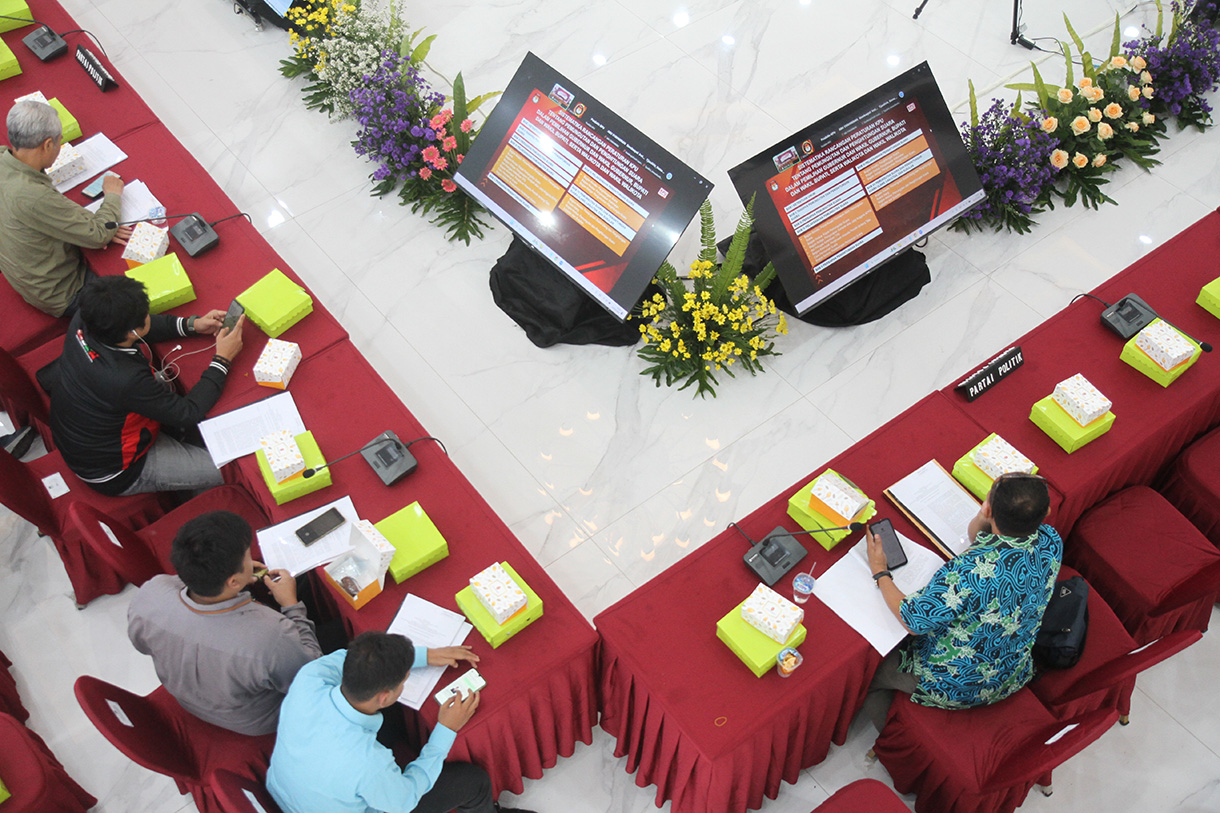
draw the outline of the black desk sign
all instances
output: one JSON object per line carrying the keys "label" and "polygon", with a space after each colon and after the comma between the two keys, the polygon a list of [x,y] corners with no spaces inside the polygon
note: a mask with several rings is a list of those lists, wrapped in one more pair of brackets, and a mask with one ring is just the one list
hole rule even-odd
{"label": "black desk sign", "polygon": [[963,379],[954,388],[964,395],[968,401],[973,401],[993,386],[1000,380],[1022,365],[1024,360],[1020,346],[1015,346],[1007,349],[989,361],[980,368]]}
{"label": "black desk sign", "polygon": [[117,82],[109,71],[105,68],[97,57],[88,48],[78,44],[75,54],[76,60],[81,67],[97,86],[103,92],[117,86]]}

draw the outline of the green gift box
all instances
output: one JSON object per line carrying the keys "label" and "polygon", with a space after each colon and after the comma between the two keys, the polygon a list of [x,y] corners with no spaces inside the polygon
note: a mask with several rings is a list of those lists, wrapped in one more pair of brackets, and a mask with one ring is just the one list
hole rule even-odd
{"label": "green gift box", "polygon": [[[989,493],[994,480],[974,463],[973,456],[975,451],[996,437],[996,433],[992,433],[968,452],[953,465],[952,476],[972,493],[975,497],[981,501],[985,499]],[[1039,467],[1033,466],[1032,473],[1037,473]]]}
{"label": "green gift box", "polygon": [[[27,3],[23,0],[0,0],[0,22],[0,34],[32,24],[33,18]],[[13,17],[20,18],[24,20],[7,19]]]}
{"label": "green gift box", "polygon": [[1183,362],[1168,371],[1163,368],[1136,345],[1138,334],[1126,342],[1120,355],[1120,359],[1141,372],[1163,387],[1167,387],[1176,380],[1197,361],[1202,352],[1198,343],[1175,328],[1175,332],[1182,336],[1193,348],[1193,354],[1187,361]]}
{"label": "green gift box", "polygon": [[158,314],[196,299],[196,295],[190,280],[186,272],[175,253],[170,253],[154,261],[128,270],[126,275],[143,283],[148,293],[151,313]]}
{"label": "green gift box", "polygon": [[56,110],[63,128],[62,141],[66,142],[76,140],[82,136],[82,131],[78,122],[75,117],[70,114],[61,102],[56,98],[48,99],[48,104]]}
{"label": "green gift box", "polygon": [[478,599],[469,585],[455,595],[456,603],[470,622],[494,649],[498,647],[543,615],[543,602],[538,596],[521,578],[507,562],[500,562],[501,566],[526,595],[527,603],[525,610],[507,620],[505,624],[499,625]]}
{"label": "green gift box", "polygon": [[0,803],[2,803],[11,797],[11,793],[7,789],[2,781],[0,781]]}
{"label": "green gift box", "polygon": [[[282,505],[287,502],[331,485],[331,477],[329,468],[322,468],[309,478],[298,475],[280,483],[275,480],[264,452],[260,449],[255,453],[259,469],[269,490],[277,505]],[[294,437],[298,445],[307,469],[323,466],[326,461],[311,433],[307,431]]]}
{"label": "green gift box", "polygon": [[[816,477],[789,499],[788,514],[802,529],[809,531],[819,528],[830,528],[839,527],[839,524],[811,509],[809,505],[812,490]],[[852,533],[849,529],[810,535],[828,551]],[[857,518],[852,521],[866,522],[877,513],[875,501],[870,500]],[[839,474],[829,469],[827,471],[835,474]],[[847,478],[837,475],[848,482]]]}
{"label": "green gift box", "polygon": [[1111,411],[1083,427],[1063,409],[1050,395],[1033,404],[1029,418],[1062,448],[1070,454],[1109,431],[1115,419],[1115,414]]}
{"label": "green gift box", "polygon": [[[0,40],[0,80],[6,79],[21,74],[22,70],[16,56],[6,43]],[[5,22],[0,19],[0,23]]]}
{"label": "green gift box", "polygon": [[447,542],[417,501],[378,522],[374,526],[397,550],[388,568],[397,583],[401,584],[410,577],[447,557],[449,553]]}
{"label": "green gift box", "polygon": [[1220,277],[1204,286],[1195,302],[1207,310],[1214,316],[1220,319]]}
{"label": "green gift box", "polygon": [[247,317],[272,338],[276,338],[311,312],[313,308],[312,298],[303,288],[289,279],[279,269],[274,269],[236,298],[243,307]]}
{"label": "green gift box", "polygon": [[716,636],[759,678],[776,665],[779,652],[786,647],[797,647],[805,640],[806,630],[803,624],[799,624],[785,643],[779,643],[751,625],[742,616],[741,610],[744,600],[716,623]]}

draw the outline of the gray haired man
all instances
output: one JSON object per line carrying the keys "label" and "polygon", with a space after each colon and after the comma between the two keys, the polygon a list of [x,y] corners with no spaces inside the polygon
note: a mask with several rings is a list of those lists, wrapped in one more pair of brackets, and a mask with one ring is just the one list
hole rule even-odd
{"label": "gray haired man", "polygon": [[0,152],[0,272],[27,303],[52,316],[69,316],[76,310],[78,296],[90,272],[79,248],[101,248],[112,242],[124,245],[132,230],[128,227],[105,229],[105,222],[119,220],[123,182],[116,176],[108,176],[103,183],[104,201],[95,215],[57,192],[45,172],[57,160],[62,144],[62,125],[54,108],[37,100],[15,103],[6,118],[9,147]]}

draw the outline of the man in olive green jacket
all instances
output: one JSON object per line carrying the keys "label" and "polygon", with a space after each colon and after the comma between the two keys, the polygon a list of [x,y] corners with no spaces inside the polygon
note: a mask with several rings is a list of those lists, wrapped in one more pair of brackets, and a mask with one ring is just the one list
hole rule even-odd
{"label": "man in olive green jacket", "polygon": [[9,147],[0,152],[0,270],[9,284],[32,306],[53,316],[70,315],[76,308],[77,298],[85,282],[88,269],[79,247],[101,248],[110,243],[125,244],[131,227],[105,228],[105,222],[119,220],[123,182],[116,176],[108,176],[103,183],[104,201],[95,215],[57,192],[45,172],[57,159],[62,143],[62,125],[54,108],[41,102],[27,101],[14,104],[6,119]]}

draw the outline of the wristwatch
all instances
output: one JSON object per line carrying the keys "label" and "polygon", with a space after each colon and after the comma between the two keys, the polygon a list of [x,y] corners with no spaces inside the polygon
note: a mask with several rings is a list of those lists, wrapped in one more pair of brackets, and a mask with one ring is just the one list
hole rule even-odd
{"label": "wristwatch", "polygon": [[875,583],[879,585],[879,580],[884,577],[890,577],[892,580],[892,573],[888,570],[884,570],[877,573],[872,574],[872,578],[874,579]]}

